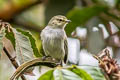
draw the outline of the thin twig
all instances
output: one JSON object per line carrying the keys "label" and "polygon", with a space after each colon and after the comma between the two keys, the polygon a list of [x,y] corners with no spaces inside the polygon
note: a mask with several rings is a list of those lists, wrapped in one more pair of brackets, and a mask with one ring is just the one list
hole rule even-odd
{"label": "thin twig", "polygon": [[[17,69],[19,66],[14,57],[13,59],[12,57],[5,47],[3,49],[6,54],[14,67]],[[26,80],[24,76],[25,75],[21,75],[22,80]]]}

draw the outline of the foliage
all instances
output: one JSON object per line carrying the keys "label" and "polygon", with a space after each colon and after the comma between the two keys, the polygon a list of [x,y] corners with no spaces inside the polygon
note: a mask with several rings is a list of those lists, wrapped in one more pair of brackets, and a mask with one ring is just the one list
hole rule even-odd
{"label": "foliage", "polygon": [[[34,59],[33,55],[35,55],[36,57],[41,57],[41,55],[39,53],[37,49],[36,44],[35,44],[35,39],[32,37],[32,34],[29,32],[18,29],[12,28],[10,25],[8,26],[8,23],[7,26],[4,26],[4,28],[3,29],[1,28],[1,38],[3,38],[3,37],[7,37],[7,39],[9,39],[11,42],[14,41],[15,42],[15,44],[13,44],[13,47],[15,45],[15,51],[16,51],[17,59],[19,61],[20,64],[26,63],[25,62],[31,61],[32,59]],[[98,68],[92,67],[92,71],[94,71],[94,74],[88,73],[84,70],[84,68],[83,69],[80,67],[79,68],[77,66],[73,66],[66,68],[63,67],[63,68],[62,67],[57,67],[57,68],[53,69],[45,73],[45,74],[44,74],[39,78],[39,80],[44,80],[47,79],[47,80],[94,80],[94,78],[96,79],[96,78],[99,79],[99,75],[103,76],[100,79],[104,80],[103,74],[100,72],[100,69],[97,69]],[[89,68],[91,68],[91,67],[88,66],[87,68],[88,68],[88,70],[87,70],[89,72],[89,71],[91,72],[90,70],[91,70],[91,69],[89,69]],[[2,35],[2,34],[6,34],[7,36]],[[10,33],[12,34],[12,36],[11,35],[8,35]],[[97,75],[94,75],[94,74],[97,74]],[[10,30],[9,32],[8,30]],[[12,38],[14,38],[13,40]],[[0,45],[1,47],[2,45]],[[94,75],[94,77],[92,77]],[[3,23],[4,24],[4,23]],[[9,29],[8,29],[9,28]],[[32,63],[31,63],[32,64]],[[44,64],[43,64],[44,65]],[[83,67],[83,66],[82,66]],[[86,67],[86,66],[85,67]],[[18,70],[17,71],[18,71]],[[94,70],[95,70],[95,71]],[[98,73],[99,72],[99,73]]]}
{"label": "foliage", "polygon": [[84,24],[85,24],[85,22],[89,20],[91,18],[98,15],[103,12],[107,10],[107,8],[108,7],[99,5],[95,5],[91,7],[86,7],[81,9],[79,8],[75,8],[68,12],[67,16],[72,22],[71,23],[67,25],[66,30],[67,34],[70,36],[73,30],[75,30],[76,27],[81,25]]}
{"label": "foliage", "polygon": [[[67,36],[78,39],[80,43],[80,45],[84,45],[82,47],[88,50],[92,47],[91,46],[89,47],[90,42],[91,38],[95,40],[96,37],[93,38],[91,37],[92,31],[94,27],[98,28],[98,31],[94,31],[99,33],[102,35],[102,39],[99,38],[99,40],[103,40],[103,42],[106,42],[102,48],[100,49],[102,49],[107,46],[111,46],[114,50],[114,53],[119,52],[116,50],[119,50],[120,46],[120,39],[119,41],[120,29],[120,0],[25,0],[27,1],[21,0],[10,0],[12,1],[4,0],[0,0],[0,18],[4,20],[8,21],[8,23],[0,21],[0,55],[1,57],[2,50],[7,49],[11,57],[12,55],[13,54],[9,52],[9,49],[12,48],[12,47],[5,47],[5,43],[9,46],[9,43],[5,42],[4,39],[5,38],[9,40],[13,47],[13,53],[15,53],[16,57],[16,59],[13,58],[9,60],[13,61],[11,62],[17,61],[21,69],[21,66],[27,63],[31,64],[31,65],[28,65],[24,66],[25,68],[28,66],[30,69],[32,66],[32,63],[30,62],[35,61],[36,58],[40,58],[45,55],[41,45],[40,50],[39,48],[38,50],[37,46],[40,46],[36,41],[36,36],[30,33],[32,32],[29,31],[34,31],[39,37],[39,34],[45,26],[44,24],[48,25],[47,24],[51,17],[55,16],[56,15],[64,15],[73,22],[67,25],[65,29]],[[74,66],[61,67],[56,66],[44,74],[40,76],[38,80],[106,80],[106,76],[101,70],[99,67],[89,66],[79,66],[78,65]],[[87,35],[84,39],[76,35],[77,33],[76,28],[83,26],[86,30],[87,28]],[[102,23],[103,24],[109,34],[108,38],[104,38],[104,31],[101,31],[101,27],[97,27]],[[114,33],[112,29],[112,27],[114,27],[109,24],[110,21],[114,23],[119,30],[118,31]],[[116,62],[112,59],[110,59],[110,63],[107,64],[116,66]],[[38,60],[39,61],[36,61],[41,63],[39,65],[47,66],[46,65],[46,64]],[[23,28],[24,29],[15,29],[19,26]],[[92,42],[92,46],[96,45],[98,46],[96,43],[95,45],[93,40]],[[11,24],[16,25],[13,27],[10,25]],[[38,62],[34,66],[38,66]],[[116,68],[112,70],[116,72]],[[109,72],[109,69],[105,71],[105,72]],[[53,64],[52,63],[48,61],[47,63]],[[104,63],[108,63],[106,62],[103,60]],[[71,36],[72,32],[74,34]],[[116,73],[119,74],[119,72]],[[91,20],[94,19],[93,21]],[[22,30],[25,29],[27,30]]]}
{"label": "foliage", "polygon": [[[105,78],[100,69],[100,68],[95,67],[91,66],[93,67],[87,66],[74,66],[73,64],[73,66],[66,68],[62,68],[58,67],[54,69],[48,71],[42,75],[41,76],[38,80],[47,80],[45,79],[50,80],[105,80]],[[86,73],[89,72],[91,73]]]}
{"label": "foliage", "polygon": [[[21,63],[19,64],[23,64],[25,62],[30,60],[34,58],[33,55],[35,55],[37,57],[41,57],[41,56],[36,46],[35,40],[31,34],[30,32],[25,31],[18,29],[13,28],[10,26],[7,25],[9,24],[4,25],[6,26],[2,26],[1,31],[1,40],[4,36],[5,37],[10,40],[13,45],[15,48],[16,53],[18,61]],[[1,21],[2,25],[6,24],[4,23],[3,23]],[[2,43],[1,46],[2,48]]]}

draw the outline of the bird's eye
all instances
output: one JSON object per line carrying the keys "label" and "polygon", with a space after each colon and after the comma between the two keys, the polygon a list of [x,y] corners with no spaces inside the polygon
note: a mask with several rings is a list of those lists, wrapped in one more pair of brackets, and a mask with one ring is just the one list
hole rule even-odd
{"label": "bird's eye", "polygon": [[62,21],[62,19],[59,19],[59,21]]}
{"label": "bird's eye", "polygon": [[62,19],[58,19],[58,21],[64,21]]}

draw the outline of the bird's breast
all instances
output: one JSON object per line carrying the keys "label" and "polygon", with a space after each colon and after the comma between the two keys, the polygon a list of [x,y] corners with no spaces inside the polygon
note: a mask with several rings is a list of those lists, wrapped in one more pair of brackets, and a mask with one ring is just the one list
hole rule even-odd
{"label": "bird's breast", "polygon": [[65,36],[63,31],[45,31],[43,35],[43,32],[41,36],[42,38],[42,42],[44,49],[46,52],[46,54],[50,55],[57,58],[61,58],[62,56],[62,59],[65,53],[64,52],[64,38]]}
{"label": "bird's breast", "polygon": [[[62,44],[62,43],[64,39],[64,35],[61,34],[63,33],[55,32],[51,32],[46,35],[45,36],[44,40],[45,38],[46,40],[45,39],[47,45],[48,44],[50,46],[52,47],[50,48],[56,48],[63,45]],[[59,46],[58,47],[58,45],[59,45]]]}

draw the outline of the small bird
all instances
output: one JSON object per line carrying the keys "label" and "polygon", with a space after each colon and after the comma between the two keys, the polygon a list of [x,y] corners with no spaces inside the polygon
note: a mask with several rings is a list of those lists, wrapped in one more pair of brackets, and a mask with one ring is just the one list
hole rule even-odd
{"label": "small bird", "polygon": [[63,64],[63,62],[65,63],[67,62],[68,50],[68,46],[66,33],[64,29],[67,23],[68,24],[70,22],[72,22],[66,18],[67,17],[60,15],[56,15],[58,16],[55,16],[50,20],[48,24],[42,31],[40,36],[41,36],[42,43],[43,49],[45,53],[46,56],[49,56],[56,60],[60,62],[60,64]]}

